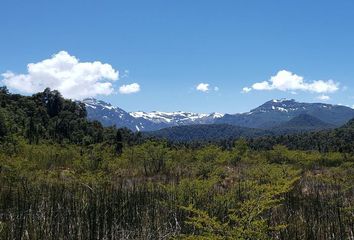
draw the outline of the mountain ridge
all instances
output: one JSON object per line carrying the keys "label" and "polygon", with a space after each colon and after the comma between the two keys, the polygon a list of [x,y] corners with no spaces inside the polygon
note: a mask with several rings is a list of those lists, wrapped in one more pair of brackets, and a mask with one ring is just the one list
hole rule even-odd
{"label": "mountain ridge", "polygon": [[278,126],[280,123],[288,121],[301,114],[307,114],[317,118],[324,122],[337,126],[341,126],[352,118],[354,117],[354,109],[345,106],[320,103],[308,103],[298,102],[293,99],[285,99],[277,100],[273,99],[273,100],[268,101],[258,107],[253,109],[249,112],[240,114],[227,114],[222,118],[216,120],[216,123],[223,123],[246,127],[268,129]]}
{"label": "mountain ridge", "polygon": [[110,126],[115,125],[118,127],[125,127],[135,131],[154,131],[165,128],[176,126],[211,124],[225,124],[242,127],[269,130],[278,127],[296,117],[300,115],[307,115],[316,118],[321,122],[316,121],[319,126],[308,129],[304,128],[306,131],[319,129],[321,124],[325,128],[329,128],[342,125],[354,117],[354,109],[345,106],[320,103],[306,103],[298,102],[293,99],[273,99],[245,113],[228,114],[216,113],[196,113],[179,111],[171,112],[154,111],[150,112],[139,111],[133,112],[128,112],[103,101],[92,98],[87,98],[81,102],[85,104],[88,114],[88,118],[92,120],[98,120],[105,126]]}

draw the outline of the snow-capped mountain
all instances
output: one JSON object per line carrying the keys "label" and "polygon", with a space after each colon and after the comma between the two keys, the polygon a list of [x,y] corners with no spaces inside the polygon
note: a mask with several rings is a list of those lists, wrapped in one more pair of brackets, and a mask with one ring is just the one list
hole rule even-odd
{"label": "snow-capped mountain", "polygon": [[[126,127],[134,131],[152,131],[168,127],[201,124],[229,124],[244,127],[252,128],[271,129],[278,126],[300,115],[304,114],[314,117],[331,126],[339,126],[354,118],[354,109],[343,106],[319,103],[301,103],[291,99],[282,99],[278,100],[274,99],[265,103],[249,112],[236,114],[232,114],[210,113],[212,114],[184,112],[180,111],[176,112],[159,112],[161,111],[145,112],[141,111],[129,113],[118,107],[115,107],[108,103],[92,98],[87,98],[82,101],[86,106],[88,114],[88,118],[92,120],[98,120],[105,126],[110,126],[114,125],[118,127]],[[304,119],[310,119],[309,117]]]}
{"label": "snow-capped mountain", "polygon": [[136,118],[132,117],[129,113],[118,107],[115,107],[110,104],[103,101],[92,98],[87,98],[82,101],[86,107],[88,118],[91,120],[96,120],[101,122],[105,126],[111,126],[115,125],[118,127],[126,127],[133,130],[139,130],[143,127]]}
{"label": "snow-capped mountain", "polygon": [[219,113],[205,114],[201,113],[181,112],[183,111],[173,112],[158,112],[160,111],[146,112],[139,111],[137,112],[131,112],[130,115],[136,118],[143,118],[147,120],[151,121],[155,123],[163,123],[168,124],[174,126],[181,125],[200,124],[213,123],[214,119],[223,117],[223,114]]}
{"label": "snow-capped mountain", "polygon": [[88,114],[88,118],[92,120],[98,120],[105,126],[110,126],[115,125],[118,127],[126,127],[134,131],[149,131],[156,130],[167,127],[184,125],[213,123],[215,119],[223,117],[223,114],[219,113],[203,114],[179,111],[177,112],[158,112],[160,111],[146,112],[139,111],[129,113],[118,107],[115,107],[108,103],[92,98],[88,98],[81,101],[85,104]]}
{"label": "snow-capped mountain", "polygon": [[306,114],[317,118],[324,122],[335,126],[339,126],[345,123],[349,120],[354,117],[354,109],[344,106],[319,103],[305,103],[297,102],[293,99],[281,99],[279,100],[273,99],[248,112],[240,114],[227,114],[223,117],[216,120],[216,123],[225,123],[239,126],[256,128],[269,129],[300,115],[301,114]]}

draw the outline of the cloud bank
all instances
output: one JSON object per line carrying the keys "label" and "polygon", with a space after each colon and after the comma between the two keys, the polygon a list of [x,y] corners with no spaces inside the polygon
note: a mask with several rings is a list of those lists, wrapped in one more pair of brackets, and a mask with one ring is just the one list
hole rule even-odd
{"label": "cloud bank", "polygon": [[268,81],[258,82],[254,83],[251,87],[244,87],[242,92],[247,93],[253,90],[272,90],[289,91],[291,92],[300,90],[301,91],[306,91],[316,93],[333,93],[339,89],[339,83],[335,82],[332,80],[323,81],[325,80],[317,80],[310,82],[306,82],[303,77],[292,73],[292,72],[285,70],[280,70],[276,75],[271,77]]}
{"label": "cloud bank", "polygon": [[130,94],[135,93],[140,91],[140,85],[137,83],[133,83],[128,85],[123,85],[119,88],[119,92],[122,94]]}
{"label": "cloud bank", "polygon": [[81,62],[76,57],[71,55],[65,51],[61,51],[51,57],[51,58],[35,63],[31,63],[27,65],[28,74],[16,74],[10,71],[2,74],[4,84],[11,89],[14,89],[24,93],[34,93],[42,91],[47,87],[60,91],[65,98],[80,99],[87,97],[93,97],[97,95],[110,95],[114,90],[111,82],[118,80],[119,76],[119,72],[113,68],[110,64],[102,63],[98,61],[90,62]]}

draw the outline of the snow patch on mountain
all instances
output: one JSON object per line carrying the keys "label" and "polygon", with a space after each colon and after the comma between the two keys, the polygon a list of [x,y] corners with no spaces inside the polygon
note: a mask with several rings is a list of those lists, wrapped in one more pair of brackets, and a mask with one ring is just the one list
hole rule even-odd
{"label": "snow patch on mountain", "polygon": [[139,111],[137,112],[130,112],[129,114],[133,117],[138,118],[142,118],[151,121],[155,123],[166,123],[174,125],[179,125],[183,124],[196,122],[201,123],[210,119],[220,118],[224,116],[224,114],[218,113],[207,114],[203,113],[181,112],[183,111],[171,112],[165,112],[157,111],[147,112]]}

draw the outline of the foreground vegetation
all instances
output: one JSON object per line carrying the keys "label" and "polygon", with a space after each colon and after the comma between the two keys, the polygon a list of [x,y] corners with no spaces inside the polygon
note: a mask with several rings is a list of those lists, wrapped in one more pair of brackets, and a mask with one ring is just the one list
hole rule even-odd
{"label": "foreground vegetation", "polygon": [[[9,94],[4,88],[1,95],[0,134],[0,239],[354,239],[354,160],[353,149],[304,149],[274,144],[266,147],[256,143],[260,140],[236,140],[227,148],[212,144],[203,143],[195,147],[171,144],[163,141],[145,139],[126,130],[102,127],[99,123],[86,121],[84,107],[61,98],[60,93],[48,91],[29,97]],[[353,139],[352,135],[345,137]]]}

